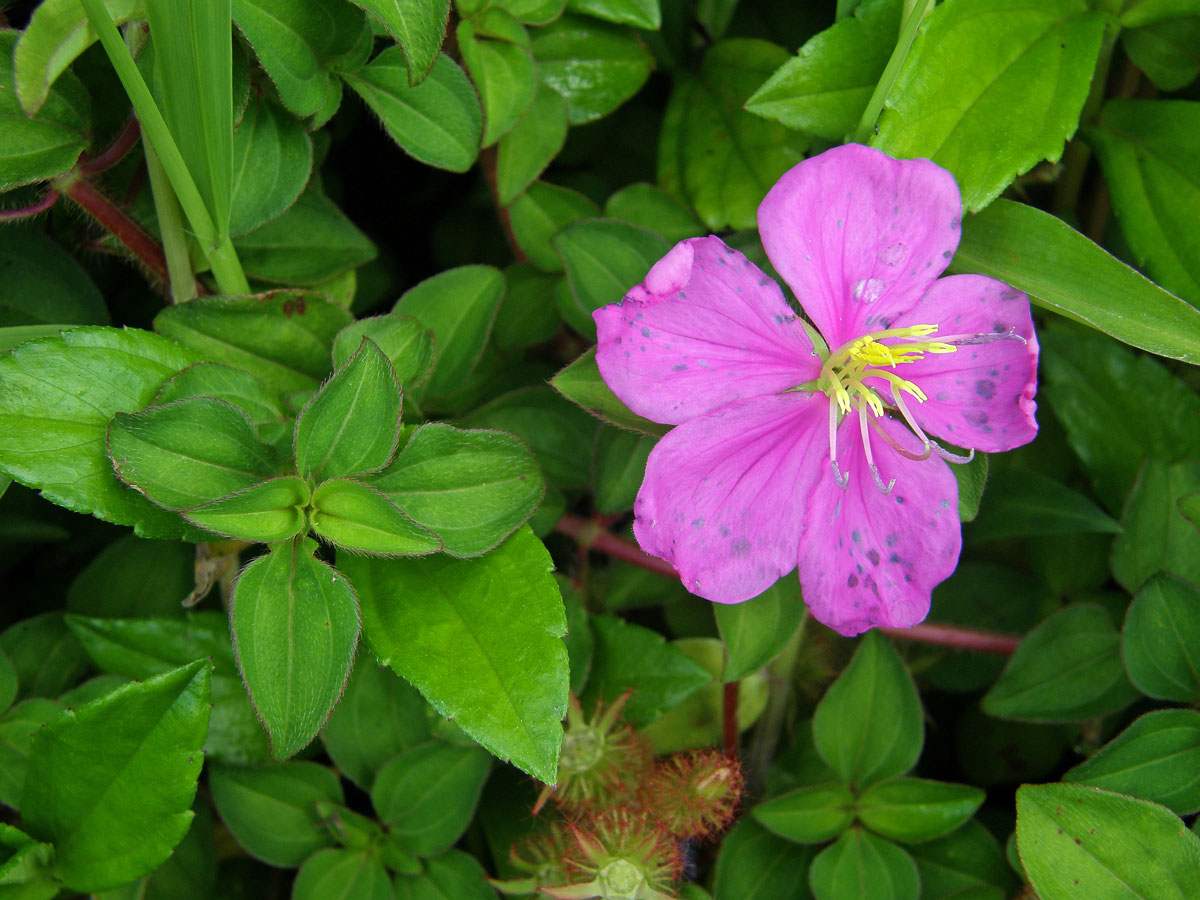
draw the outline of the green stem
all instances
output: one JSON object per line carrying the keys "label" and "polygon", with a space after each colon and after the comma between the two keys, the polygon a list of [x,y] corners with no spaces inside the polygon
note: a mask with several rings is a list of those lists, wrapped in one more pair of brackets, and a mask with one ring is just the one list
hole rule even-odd
{"label": "green stem", "polygon": [[144,146],[145,159],[168,271],[172,304],[192,300],[197,294],[195,279],[178,201],[158,158],[148,141]]}
{"label": "green stem", "polygon": [[906,14],[903,19],[895,48],[870,98],[852,138],[852,142],[866,144],[875,131],[875,126],[885,101],[892,88],[902,66],[907,57],[920,25],[933,4],[933,0],[915,0],[910,9],[906,3]]}

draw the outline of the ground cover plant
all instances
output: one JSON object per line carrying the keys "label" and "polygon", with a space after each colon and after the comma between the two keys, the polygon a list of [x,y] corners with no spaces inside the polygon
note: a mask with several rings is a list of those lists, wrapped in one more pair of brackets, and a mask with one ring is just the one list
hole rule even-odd
{"label": "ground cover plant", "polygon": [[1161,0],[47,0],[0,6],[0,715],[0,897],[480,900],[502,896],[622,900],[1196,900],[1200,888],[1200,202],[1200,1]]}

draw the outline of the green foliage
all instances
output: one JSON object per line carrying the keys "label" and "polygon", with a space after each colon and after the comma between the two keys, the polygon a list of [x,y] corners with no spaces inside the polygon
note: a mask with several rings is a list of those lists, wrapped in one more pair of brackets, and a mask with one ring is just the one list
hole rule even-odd
{"label": "green foliage", "polygon": [[916,900],[920,894],[919,876],[915,862],[902,848],[865,830],[852,828],[844,832],[838,841],[823,850],[813,861],[810,871],[810,880],[815,900]]}
{"label": "green foliage", "polygon": [[568,121],[572,124],[589,122],[609,114],[638,91],[651,72],[651,56],[643,45],[631,32],[584,17],[565,15],[539,31],[532,39],[533,54],[543,81],[566,99]]}
{"label": "green foliage", "polygon": [[789,579],[782,579],[764,593],[742,604],[720,605],[714,608],[718,627],[728,652],[722,679],[727,682],[735,681],[763,667],[776,657],[795,636],[804,623],[805,611],[798,594],[798,586]]}

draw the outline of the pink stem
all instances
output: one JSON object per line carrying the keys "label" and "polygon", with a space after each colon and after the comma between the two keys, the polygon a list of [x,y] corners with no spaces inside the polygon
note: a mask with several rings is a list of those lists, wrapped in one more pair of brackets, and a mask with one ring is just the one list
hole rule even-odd
{"label": "pink stem", "polygon": [[85,157],[80,163],[78,169],[85,174],[94,174],[107,170],[121,160],[136,144],[140,136],[140,128],[136,117],[131,115],[120,132],[108,147],[93,157]]}
{"label": "pink stem", "polygon": [[16,209],[0,210],[0,221],[7,221],[18,220],[37,215],[50,209],[59,197],[59,192],[51,187],[39,200],[28,206]]}

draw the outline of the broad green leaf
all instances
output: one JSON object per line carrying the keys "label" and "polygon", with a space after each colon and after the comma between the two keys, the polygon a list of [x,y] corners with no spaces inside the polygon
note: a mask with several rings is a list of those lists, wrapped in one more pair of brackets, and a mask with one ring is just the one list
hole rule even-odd
{"label": "broad green leaf", "polygon": [[563,322],[555,301],[555,288],[562,278],[542,272],[530,263],[517,263],[504,270],[508,287],[493,326],[492,343],[502,353],[514,353],[532,345],[551,339]]}
{"label": "broad green leaf", "polygon": [[20,697],[57,697],[74,684],[86,669],[86,657],[78,641],[67,627],[60,613],[46,613],[14,623],[0,634],[0,648],[13,663],[16,669]]}
{"label": "broad green leaf", "polygon": [[24,343],[42,338],[57,337],[65,330],[70,330],[71,324],[51,324],[47,325],[33,325],[0,327],[0,354],[7,354],[12,350]]}
{"label": "broad green leaf", "polygon": [[359,72],[346,76],[346,81],[379,117],[388,133],[405,152],[424,164],[459,172],[466,172],[475,161],[482,136],[482,115],[478,98],[470,81],[460,68],[445,54],[439,54],[427,78],[414,86],[410,86],[403,51],[397,47],[384,50]]}
{"label": "broad green leaf", "polygon": [[227,615],[213,611],[203,611],[184,618],[147,617],[122,619],[69,616],[66,622],[98,670],[134,679],[148,679],[197,658],[207,658],[212,664],[211,687],[212,708],[205,748],[207,757],[225,762],[240,763],[265,761],[270,757],[267,740],[250,703],[236,665]]}
{"label": "broad green leaf", "polygon": [[742,817],[722,841],[714,875],[714,896],[744,900],[811,900],[808,877],[809,864],[815,854],[815,848],[799,845],[776,836],[759,825],[750,817]]}
{"label": "broad green leaf", "polygon": [[134,412],[148,405],[165,379],[197,360],[196,354],[148,332],[95,327],[64,331],[61,336],[29,342],[0,358],[0,430],[6,437],[0,444],[0,466],[17,481],[40,490],[45,498],[80,513],[90,513],[106,521],[133,526],[138,534],[146,537],[179,538],[186,526],[176,515],[159,509],[115,478],[105,447],[108,422],[118,412]]}
{"label": "broad green leaf", "polygon": [[1104,171],[1113,206],[1123,232],[1139,264],[1163,287],[1195,303],[1200,303],[1200,233],[1196,209],[1200,201],[1200,163],[1194,149],[1194,135],[1200,127],[1200,103],[1188,101],[1113,100],[1105,106],[1097,127],[1088,129],[1086,138],[1095,148]]}
{"label": "broad green leaf", "polygon": [[455,900],[494,900],[495,891],[484,869],[475,857],[461,850],[451,850],[423,861],[421,867],[424,871],[415,875],[405,873],[397,874],[395,881],[396,900],[441,900],[446,897]]}
{"label": "broad green leaf", "polygon": [[0,823],[0,888],[6,896],[26,900],[49,900],[59,894],[62,886],[53,876],[54,847],[50,844],[37,841],[15,827]]}
{"label": "broad green leaf", "polygon": [[970,530],[972,539],[981,541],[1020,536],[1072,533],[1114,533],[1120,531],[1120,525],[1087,498],[1052,478],[1036,472],[1002,467],[991,473],[986,499]]}
{"label": "broad green leaf", "polygon": [[888,95],[886,107],[871,145],[897,158],[928,157],[954,174],[962,191],[964,207],[974,213],[987,206],[1015,178],[1046,158],[1057,162],[1068,137],[1074,133],[1090,85],[1106,23],[1104,15],[1090,10],[1085,0],[964,0],[935,7],[927,18]]}
{"label": "broad green leaf", "polygon": [[470,823],[491,763],[490,756],[479,747],[460,747],[434,741],[417,746],[398,755],[380,770],[371,791],[372,803],[381,821],[385,823],[392,839],[409,852],[420,855],[428,855],[446,850],[455,843]]}
{"label": "broad green leaf", "polygon": [[289,762],[259,767],[215,765],[209,770],[209,783],[217,813],[239,844],[252,856],[276,867],[296,867],[313,852],[334,843],[328,831],[320,826],[316,807],[319,801],[343,802],[342,790],[336,774],[324,767],[310,762]]}
{"label": "broad green leaf", "polygon": [[546,272],[562,271],[563,265],[551,243],[551,238],[563,227],[582,218],[599,215],[599,208],[593,201],[573,191],[546,182],[538,181],[530,185],[508,208],[508,214],[515,241],[531,263]]}
{"label": "broad green leaf", "polygon": [[283,285],[314,285],[324,282],[372,259],[377,255],[375,246],[334,203],[311,186],[281,216],[234,240],[234,246],[248,276]]}
{"label": "broad green leaf", "polygon": [[418,427],[387,469],[367,480],[410,518],[442,538],[446,552],[457,557],[475,556],[493,549],[528,519],[543,497],[546,488],[537,461],[524,443],[504,432],[457,429],[439,422]]}
{"label": "broad green leaf", "polygon": [[390,463],[399,439],[401,388],[390,362],[374,342],[364,337],[358,349],[315,394],[298,417],[295,436],[296,470],[303,476],[321,480],[378,471]]}
{"label": "broad green leaf", "polygon": [[566,624],[549,554],[528,529],[522,529],[492,553],[476,559],[458,560],[443,556],[414,559],[376,560],[344,556],[338,559],[360,593],[367,639],[374,653],[420,690],[439,713],[449,717],[493,753],[548,783],[555,782],[568,682],[566,651],[561,640]]}
{"label": "broad green leaf", "polygon": [[312,496],[311,524],[317,535],[341,548],[356,552],[382,556],[416,556],[429,554],[442,548],[442,541],[429,530],[414,522],[377,489],[366,484],[348,479],[333,479],[320,484]]}
{"label": "broad green leaf", "polygon": [[499,141],[496,160],[496,191],[498,204],[508,206],[534,181],[562,149],[568,130],[565,98],[541,81],[537,86],[533,101],[525,113]]}
{"label": "broad green leaf", "polygon": [[432,332],[414,317],[391,314],[360,319],[338,332],[333,344],[333,360],[336,367],[342,366],[360,346],[364,337],[371,339],[391,362],[403,390],[407,390],[423,383],[432,368],[436,351]]}
{"label": "broad green leaf", "polygon": [[533,53],[544,81],[566,99],[568,119],[572,125],[588,122],[608,115],[637,92],[650,74],[653,57],[632,32],[588,18],[566,15],[536,32],[533,38]]}
{"label": "broad green leaf", "polygon": [[962,238],[949,272],[971,272],[995,277],[1029,294],[1034,304],[1104,332],[1121,341],[1162,356],[1194,363],[1200,360],[1200,310],[1165,291],[1054,216],[1027,205],[999,199],[982,212],[964,220]]}
{"label": "broad green leaf", "polygon": [[603,380],[595,361],[595,348],[587,351],[552,378],[550,384],[562,395],[609,424],[629,430],[657,437],[666,433],[671,427],[644,418],[632,412],[620,401]]}
{"label": "broad green leaf", "polygon": [[738,680],[766,666],[796,634],[805,619],[805,608],[799,594],[798,584],[792,579],[784,577],[757,597],[740,604],[721,604],[714,607],[718,627],[728,653],[722,678],[726,682]]}
{"label": "broad green leaf", "polygon": [[5,72],[6,88],[0,91],[0,121],[4,124],[5,138],[0,150],[0,191],[53,178],[70,170],[88,145],[91,128],[90,99],[82,83],[70,72],[58,79],[34,117],[27,116],[18,99],[18,92],[12,88],[14,47],[20,32],[0,29],[0,71]]}
{"label": "broad green leaf", "polygon": [[1164,805],[1181,815],[1188,815],[1200,809],[1200,714],[1193,710],[1169,709],[1155,711],[1143,715],[1093,755],[1063,775],[1064,781],[1091,785]]}
{"label": "broad green leaf", "polygon": [[450,0],[420,0],[413,2],[406,0],[353,0],[356,4],[373,15],[401,47],[409,70],[409,83],[414,85],[424,80],[434,65],[444,38],[450,7]]}
{"label": "broad green leaf", "polygon": [[66,712],[39,731],[30,754],[28,775],[21,799],[22,822],[32,836],[56,845],[54,872],[67,886],[82,892],[105,890],[142,876],[161,863],[184,836],[194,815],[190,809],[203,760],[202,746],[209,716],[209,662],[199,660],[142,682],[127,684],[94,702]]}
{"label": "broad green leaf", "polygon": [[583,689],[589,675],[594,652],[595,639],[590,626],[589,617],[581,592],[565,577],[557,574],[556,578],[563,598],[567,624],[567,634],[564,639],[568,654],[571,690],[577,694]]}
{"label": "broad green leaf", "polygon": [[0,302],[0,327],[52,324],[106,325],[110,320],[102,296],[86,271],[54,241],[35,230],[7,225],[0,232],[0,274],[5,286]]}
{"label": "broad green leaf", "polygon": [[977,787],[916,778],[894,778],[877,783],[862,793],[857,800],[858,816],[867,827],[890,839],[907,842],[919,842],[941,837],[960,827],[972,817],[984,800],[984,792]]}
{"label": "broad green leaf", "polygon": [[1130,493],[1121,518],[1122,532],[1114,542],[1111,561],[1113,574],[1117,581],[1131,593],[1138,591],[1147,580],[1159,572],[1170,572],[1193,583],[1200,583],[1200,533],[1183,515],[1178,504],[1181,498],[1200,489],[1200,461],[1190,460],[1170,464],[1147,458]]}
{"label": "broad green leaf", "polygon": [[1063,784],[1023,785],[1017,792],[1017,843],[1023,867],[1041,900],[1107,900],[1111,897],[1135,900],[1185,900],[1200,895],[1200,837],[1188,831],[1174,814],[1162,807],[1092,787]]}
{"label": "broad green leaf", "polygon": [[379,769],[388,761],[402,752],[428,740],[430,736],[426,712],[429,707],[419,693],[390,670],[377,664],[369,653],[360,653],[346,687],[345,693],[321,733],[328,754],[343,774],[365,790],[369,790]]}
{"label": "broad green leaf", "polygon": [[659,143],[658,182],[691,205],[710,230],[755,228],[757,207],[769,189],[782,174],[802,159],[810,139],[775,122],[767,121],[744,110],[743,105],[768,76],[789,58],[784,48],[760,39],[726,39],[709,48],[695,77],[680,72],[664,117]]}
{"label": "broad green leaf", "polygon": [[160,406],[179,400],[203,397],[214,398],[230,403],[244,412],[268,444],[279,446],[276,442],[286,432],[287,448],[290,453],[291,430],[282,404],[255,377],[245,370],[213,362],[201,362],[188,367],[166,381],[154,398],[153,405]]}
{"label": "broad green leaf", "polygon": [[810,882],[815,900],[917,900],[920,896],[920,883],[916,864],[905,850],[888,841],[860,828],[856,827],[843,832],[838,841],[821,852],[813,861],[810,871]]}
{"label": "broad green leaf", "polygon": [[626,186],[610,196],[606,202],[604,212],[605,217],[618,219],[657,232],[670,244],[692,237],[703,236],[708,230],[694,213],[673,196],[657,186],[646,183],[635,183]]}
{"label": "broad green leaf", "polygon": [[986,453],[976,453],[974,459],[969,463],[953,466],[952,470],[958,483],[959,496],[958,501],[958,509],[959,517],[962,522],[971,522],[977,517],[989,474],[989,459]]}
{"label": "broad green leaf", "polygon": [[623,513],[633,509],[635,499],[644,477],[647,458],[657,441],[652,437],[616,428],[599,428],[592,456],[592,477],[596,511],[607,515]]}
{"label": "broad green leaf", "polygon": [[546,25],[559,18],[565,8],[567,0],[502,0],[501,5],[514,16],[524,23],[532,25]]}
{"label": "broad green leaf", "polygon": [[1159,21],[1143,27],[1124,29],[1121,34],[1123,46],[1131,61],[1146,74],[1161,91],[1175,91],[1187,86],[1200,74],[1200,58],[1195,49],[1200,43],[1200,7],[1195,7],[1196,14]]}
{"label": "broad green leaf", "polygon": [[119,413],[109,426],[108,451],[118,478],[164,507],[177,510],[201,504],[241,491],[276,475],[279,462],[273,451],[259,439],[256,429],[241,410],[222,400],[197,398],[176,401],[132,414]]}
{"label": "broad green leaf", "polygon": [[377,854],[360,850],[323,849],[305,860],[296,877],[291,894],[292,900],[328,900],[333,897],[342,900],[391,900],[393,895],[388,873]]}
{"label": "broad green leaf", "polygon": [[1005,900],[1013,895],[1016,879],[1002,848],[986,827],[974,819],[943,838],[908,846],[906,850],[916,861],[920,877],[923,900]]}
{"label": "broad green leaf", "polygon": [[352,321],[350,314],[340,307],[314,295],[298,292],[283,292],[262,298],[202,298],[168,307],[157,315],[154,322],[155,330],[212,359],[250,372],[267,388],[281,396],[295,391],[315,389],[330,372],[330,350],[334,336]]}
{"label": "broad green leaf", "polygon": [[15,666],[10,658],[0,650],[0,712],[7,710],[16,698],[18,690],[18,678]]}
{"label": "broad green leaf", "polygon": [[862,638],[854,657],[817,706],[813,722],[814,743],[820,755],[853,790],[909,771],[919,758],[923,743],[923,724],[920,700],[911,676],[895,650],[878,632],[872,631]]}
{"label": "broad green leaf", "polygon": [[[509,16],[511,28],[518,29],[522,41],[490,40],[484,27],[485,19],[479,25],[467,19],[459,23],[456,35],[465,66],[479,94],[483,113],[484,127],[481,145],[488,148],[510,130],[530,108],[538,87],[538,71],[530,50],[528,38],[521,24]],[[489,11],[489,16],[508,16],[502,9]]]}
{"label": "broad green leaf", "polygon": [[584,219],[565,226],[554,235],[551,242],[563,262],[571,289],[572,304],[559,308],[567,322],[589,339],[596,334],[592,313],[603,306],[621,301],[628,290],[643,280],[651,267],[670,250],[670,245],[655,232],[615,220],[599,219]]}
{"label": "broad green leaf", "polygon": [[1151,578],[1138,592],[1126,615],[1121,638],[1121,654],[1131,680],[1144,694],[1159,699],[1193,703],[1200,699],[1200,593],[1193,585],[1174,575],[1163,573]]}
{"label": "broad green leaf", "polygon": [[287,540],[308,531],[305,509],[310,499],[309,487],[305,481],[295,476],[284,476],[259,483],[231,495],[190,508],[184,515],[187,520],[206,530],[242,541],[274,542]]}
{"label": "broad green leaf", "polygon": [[835,838],[848,828],[855,818],[855,797],[843,784],[832,783],[825,785],[800,788],[759,804],[752,809],[753,816],[762,825],[774,833],[789,840],[801,843],[822,843]]}
{"label": "broad green leaf", "polygon": [[426,388],[427,395],[435,397],[450,393],[461,384],[480,359],[506,287],[503,273],[491,266],[473,265],[449,269],[427,279],[405,292],[393,307],[393,313],[413,317],[433,332],[437,350],[435,368]]}
{"label": "broad green leaf", "polygon": [[283,760],[304,748],[317,734],[342,694],[353,660],[360,628],[359,614],[354,589],[344,576],[328,565],[315,559],[316,542],[305,537],[292,542],[275,545],[267,555],[257,558],[240,573],[231,600],[231,624],[240,669],[256,709],[271,738],[272,755]]}
{"label": "broad green leaf", "polygon": [[63,710],[63,704],[44,698],[36,697],[20,703],[0,716],[0,802],[18,810],[28,766],[28,759],[35,734],[41,730],[45,724],[58,718]]}
{"label": "broad green leaf", "polygon": [[745,109],[758,115],[781,122],[786,126],[830,140],[839,140],[854,130],[895,46],[900,26],[901,0],[866,0],[855,7],[853,17],[845,18],[811,38],[746,101]]}
{"label": "broad green leaf", "polygon": [[217,864],[213,816],[208,798],[201,798],[192,806],[195,817],[187,833],[164,863],[143,878],[112,890],[92,895],[95,900],[210,900],[216,892]]}
{"label": "broad green leaf", "polygon": [[1124,27],[1137,27],[1186,15],[1199,13],[1200,9],[1195,0],[1127,0],[1119,20]]}
{"label": "broad green leaf", "polygon": [[568,0],[567,7],[571,13],[578,13],[611,22],[648,30],[658,30],[661,24],[660,0]]}
{"label": "broad green leaf", "polygon": [[1079,604],[1062,609],[1025,636],[999,679],[981,702],[985,713],[1002,718],[1039,722],[1079,721],[1115,712],[1132,702],[1137,696],[1122,667],[1118,648],[1119,636],[1107,613],[1099,606]]}
{"label": "broad green leaf", "polygon": [[252,99],[233,136],[232,200],[229,230],[232,235],[244,235],[281,216],[302,194],[311,174],[313,162],[312,142],[302,123],[285,111],[265,94]]}
{"label": "broad green leaf", "polygon": [[668,643],[656,632],[612,616],[592,616],[590,621],[595,639],[595,647],[590,677],[581,700],[585,707],[598,701],[620,697],[627,690],[634,691],[622,711],[622,717],[635,726],[648,724],[713,680],[713,675],[676,645]]}

